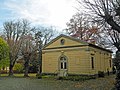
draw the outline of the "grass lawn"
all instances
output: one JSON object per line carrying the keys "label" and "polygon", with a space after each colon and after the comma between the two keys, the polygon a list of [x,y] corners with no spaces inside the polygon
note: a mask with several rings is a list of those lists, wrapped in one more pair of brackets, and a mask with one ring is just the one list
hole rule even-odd
{"label": "grass lawn", "polygon": [[[25,75],[23,74],[14,74],[15,77],[23,77]],[[0,76],[4,77],[8,76],[8,74],[0,74]],[[30,77],[36,77],[36,74],[29,74]]]}
{"label": "grass lawn", "polygon": [[[45,77],[42,79],[32,78],[31,77],[35,77],[36,74],[30,74],[30,78],[23,78],[23,74],[15,74],[15,77],[7,77],[7,75],[6,74],[2,74],[0,78],[0,90],[108,90],[112,89],[114,85],[115,77],[114,75],[107,76],[104,78],[100,78],[94,79],[83,81],[78,81],[62,80],[57,80],[53,78],[51,78],[51,79],[47,77],[46,79]],[[19,78],[20,77],[22,78]]]}

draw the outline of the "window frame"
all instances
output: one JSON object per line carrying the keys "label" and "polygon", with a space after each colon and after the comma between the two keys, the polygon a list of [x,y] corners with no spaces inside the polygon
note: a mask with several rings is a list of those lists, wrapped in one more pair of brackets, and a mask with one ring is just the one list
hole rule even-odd
{"label": "window frame", "polygon": [[91,68],[94,69],[95,68],[94,63],[94,57],[91,57]]}

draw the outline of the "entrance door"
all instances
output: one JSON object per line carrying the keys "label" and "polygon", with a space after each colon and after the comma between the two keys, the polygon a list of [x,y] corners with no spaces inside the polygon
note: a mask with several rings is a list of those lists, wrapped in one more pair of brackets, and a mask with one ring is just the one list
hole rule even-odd
{"label": "entrance door", "polygon": [[67,58],[65,56],[61,56],[59,62],[59,69],[60,73],[59,71],[59,76],[66,76],[67,74]]}

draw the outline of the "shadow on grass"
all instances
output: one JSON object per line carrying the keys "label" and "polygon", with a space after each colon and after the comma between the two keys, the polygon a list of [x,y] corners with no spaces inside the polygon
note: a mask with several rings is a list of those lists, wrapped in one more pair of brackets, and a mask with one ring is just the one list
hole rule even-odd
{"label": "shadow on grass", "polygon": [[[31,73],[30,72],[29,77],[25,77],[23,73],[21,74],[14,74],[11,76],[8,75],[10,74],[0,74],[0,78],[3,78],[1,77],[6,78],[24,78],[35,79],[39,79],[37,76],[36,77],[36,73]],[[42,75],[42,77],[40,79],[43,79],[54,80],[56,79],[56,77],[52,75]]]}
{"label": "shadow on grass", "polygon": [[0,77],[4,77],[9,78],[7,77],[12,78],[36,78],[36,74],[29,74],[29,76],[28,77],[24,77],[24,74],[14,74],[11,76],[8,75],[10,74],[0,74]]}

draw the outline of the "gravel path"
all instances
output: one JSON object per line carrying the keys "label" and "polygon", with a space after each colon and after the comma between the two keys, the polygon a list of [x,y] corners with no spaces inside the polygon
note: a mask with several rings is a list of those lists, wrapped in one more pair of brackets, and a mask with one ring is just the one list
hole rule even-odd
{"label": "gravel path", "polygon": [[104,78],[100,78],[88,80],[83,82],[79,82],[75,81],[76,82],[70,81],[63,81],[59,80],[47,79],[43,79],[27,78],[16,78],[4,77],[0,77],[0,90],[111,90],[111,88],[113,88],[115,80],[114,81],[115,77],[114,75],[110,75],[112,76],[107,76]]}

